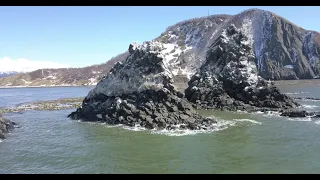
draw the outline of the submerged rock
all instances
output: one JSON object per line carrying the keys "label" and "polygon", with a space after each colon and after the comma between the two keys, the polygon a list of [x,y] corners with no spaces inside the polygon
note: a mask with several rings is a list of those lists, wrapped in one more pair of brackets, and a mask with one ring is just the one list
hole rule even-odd
{"label": "submerged rock", "polygon": [[14,128],[15,123],[2,117],[1,113],[0,116],[0,139],[4,139],[5,138],[5,134],[6,134],[13,130]]}
{"label": "submerged rock", "polygon": [[194,75],[188,83],[188,87],[185,91],[185,95],[188,100],[193,103],[199,108],[215,108],[225,110],[257,110],[263,108],[268,108],[272,109],[279,108],[289,108],[296,107],[298,104],[293,99],[286,95],[281,93],[278,88],[274,86],[274,84],[265,80],[259,76],[256,64],[256,59],[247,37],[233,25],[231,25],[223,31],[219,38],[211,45],[207,55],[206,61],[201,67],[199,71]]}
{"label": "submerged rock", "polygon": [[283,113],[279,115],[282,116],[296,118],[307,117],[316,118],[320,118],[320,112],[310,112],[303,110],[287,110],[283,112],[281,112]]}
{"label": "submerged rock", "polygon": [[167,61],[161,51],[161,43],[153,42],[146,42],[142,45],[132,44],[129,47],[130,56],[122,63],[117,63],[111,70],[97,85],[94,89],[90,91],[83,101],[82,106],[68,116],[73,119],[80,119],[86,121],[96,121],[105,122],[109,124],[124,124],[130,126],[138,125],[150,129],[174,129],[180,124],[182,128],[195,129],[207,128],[217,122],[211,119],[203,119],[193,108],[189,101],[183,98],[183,94],[175,89],[173,83],[173,76],[167,65]]}

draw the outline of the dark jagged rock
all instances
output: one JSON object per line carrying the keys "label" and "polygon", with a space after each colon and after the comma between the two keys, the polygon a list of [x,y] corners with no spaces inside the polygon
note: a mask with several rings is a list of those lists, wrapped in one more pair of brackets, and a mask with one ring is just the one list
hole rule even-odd
{"label": "dark jagged rock", "polygon": [[307,117],[316,118],[320,118],[320,112],[308,112],[304,110],[286,110],[288,111],[284,111],[281,115],[280,113],[280,116],[291,117],[296,118]]}
{"label": "dark jagged rock", "polygon": [[117,63],[111,70],[97,85],[93,90],[91,90],[84,100],[81,107],[68,116],[73,119],[80,119],[86,121],[96,121],[105,122],[109,124],[122,124],[130,126],[138,125],[150,129],[176,129],[174,128],[200,129],[209,128],[211,125],[217,123],[212,119],[204,119],[195,111],[190,103],[184,98],[182,93],[174,89],[172,72],[166,67],[166,60],[164,56],[161,52],[162,47],[160,43],[152,42],[147,42],[142,45],[132,44],[129,47],[130,56],[122,63]]}
{"label": "dark jagged rock", "polygon": [[207,55],[206,61],[200,69],[191,79],[188,83],[188,87],[185,91],[185,95],[188,100],[193,103],[199,108],[216,108],[224,110],[259,110],[262,108],[266,108],[275,109],[296,107],[298,104],[290,97],[280,93],[279,89],[269,82],[260,77],[256,65],[256,59],[253,53],[252,48],[245,35],[233,25],[231,25],[223,31],[222,35],[211,45]]}
{"label": "dark jagged rock", "polygon": [[293,117],[306,117],[311,115],[312,114],[304,110],[291,110],[283,112],[280,116]]}
{"label": "dark jagged rock", "polygon": [[13,130],[14,128],[15,123],[2,117],[1,113],[0,116],[0,139],[4,139],[5,138],[5,134],[6,134]]}

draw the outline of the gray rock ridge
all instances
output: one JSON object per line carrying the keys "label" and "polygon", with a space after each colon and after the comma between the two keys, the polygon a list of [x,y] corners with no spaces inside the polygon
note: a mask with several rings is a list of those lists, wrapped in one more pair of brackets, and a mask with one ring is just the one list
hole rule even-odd
{"label": "gray rock ridge", "polygon": [[5,119],[0,113],[0,139],[4,139],[6,138],[6,134],[12,131],[14,128],[15,123],[10,121],[11,120]]}
{"label": "gray rock ridge", "polygon": [[259,74],[253,49],[249,39],[244,33],[233,24],[232,24],[222,32],[222,33],[210,47],[208,51],[205,63],[201,66],[199,71],[194,75],[188,83],[188,87],[185,91],[185,96],[190,102],[194,103],[196,108],[231,110],[250,110],[254,109],[258,110],[267,108],[274,109],[283,109],[296,107],[298,105],[293,99],[286,95],[281,93],[277,87],[272,83],[262,78]]}
{"label": "gray rock ridge", "polygon": [[68,116],[72,119],[80,119],[84,121],[93,121],[104,122],[110,124],[123,124],[129,126],[140,126],[149,129],[190,129],[194,130],[199,129],[208,129],[216,124],[216,120],[209,118],[204,118],[197,113],[193,108],[190,102],[187,101],[182,93],[176,90],[173,84],[173,77],[171,72],[167,67],[167,62],[162,50],[163,46],[159,43],[155,42],[146,42],[141,45],[134,43],[129,46],[130,55],[124,62],[116,64],[110,71],[97,85],[94,89],[90,91],[82,103],[82,107],[73,112]]}

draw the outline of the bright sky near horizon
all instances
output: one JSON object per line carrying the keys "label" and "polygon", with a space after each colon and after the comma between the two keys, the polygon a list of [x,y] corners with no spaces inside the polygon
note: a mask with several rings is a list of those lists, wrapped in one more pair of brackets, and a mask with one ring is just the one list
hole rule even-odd
{"label": "bright sky near horizon", "polygon": [[190,6],[146,6],[142,7],[136,6],[46,6],[33,7],[31,6],[19,7],[1,6],[0,9],[0,21],[2,24],[0,31],[0,70],[18,70],[33,67],[36,69],[40,68],[71,67],[81,67],[90,65],[103,63],[122,52],[126,51],[130,43],[135,41],[139,43],[153,39],[160,35],[169,26],[181,21],[192,18],[206,16],[208,13],[213,14],[229,14],[233,15],[251,8],[257,8],[273,12],[306,29],[320,31],[320,25],[319,21],[320,13],[320,7],[294,6],[272,6],[268,7],[262,6],[198,6],[194,7]]}

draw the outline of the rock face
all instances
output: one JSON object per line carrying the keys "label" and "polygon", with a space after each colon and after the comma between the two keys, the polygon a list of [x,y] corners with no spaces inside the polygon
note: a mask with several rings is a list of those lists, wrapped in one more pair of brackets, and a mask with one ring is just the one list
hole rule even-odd
{"label": "rock face", "polygon": [[252,46],[254,54],[256,58],[256,62],[259,75],[265,79],[277,80],[298,79],[308,79],[319,78],[320,72],[320,34],[315,31],[306,30],[271,12],[258,9],[250,9],[235,15],[213,15],[205,17],[192,19],[181,22],[167,28],[168,29],[155,40],[167,44],[177,44],[179,48],[188,47],[185,51],[172,60],[170,67],[174,72],[178,72],[177,69],[181,69],[181,74],[194,74],[204,64],[206,57],[206,52],[208,48],[220,36],[224,29],[233,24],[239,29],[248,37],[248,43]]}
{"label": "rock face", "polygon": [[109,124],[124,124],[130,126],[138,125],[150,129],[172,129],[176,128],[201,129],[209,128],[215,121],[211,119],[203,119],[200,115],[196,113],[191,104],[184,98],[182,93],[174,89],[171,71],[167,67],[167,60],[163,51],[163,47],[160,43],[154,42],[146,42],[142,45],[132,44],[129,47],[130,56],[122,63],[117,63],[110,71],[97,85],[94,89],[90,91],[84,100],[81,107],[69,115],[72,119],[81,119],[85,121],[96,121],[105,122]]}
{"label": "rock face", "polygon": [[232,24],[223,31],[222,33],[210,47],[206,60],[200,69],[191,79],[188,83],[188,87],[185,91],[185,95],[187,99],[201,108],[217,108],[225,110],[246,110],[254,108],[290,108],[298,106],[291,98],[280,92],[273,84],[268,82],[258,75],[259,73],[257,69],[256,60],[250,41],[246,35]]}
{"label": "rock face", "polygon": [[2,117],[2,115],[0,115],[0,139],[4,139],[5,138],[5,134],[6,134],[13,130],[14,128],[14,124],[16,124]]}

